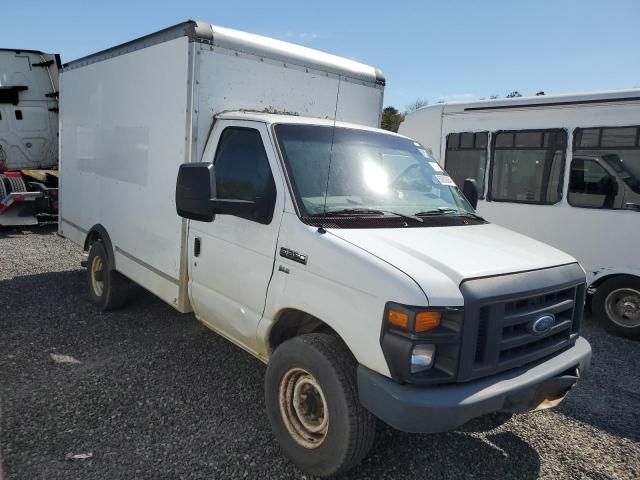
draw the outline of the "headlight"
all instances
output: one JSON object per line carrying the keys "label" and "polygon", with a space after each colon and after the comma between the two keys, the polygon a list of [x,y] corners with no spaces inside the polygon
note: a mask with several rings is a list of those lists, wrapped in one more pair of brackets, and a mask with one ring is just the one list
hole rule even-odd
{"label": "headlight", "polygon": [[433,344],[423,344],[421,345],[417,345],[413,348],[411,356],[411,372],[412,374],[431,369],[433,365],[436,350],[436,346]]}
{"label": "headlight", "polygon": [[393,380],[404,383],[423,384],[444,383],[454,381],[460,353],[460,342],[464,312],[462,307],[412,306],[388,302],[385,307],[382,325],[381,346]]}

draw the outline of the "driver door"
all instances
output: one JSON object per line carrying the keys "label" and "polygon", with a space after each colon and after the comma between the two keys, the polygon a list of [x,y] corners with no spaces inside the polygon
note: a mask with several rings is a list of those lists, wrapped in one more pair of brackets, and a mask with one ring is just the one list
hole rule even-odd
{"label": "driver door", "polygon": [[278,235],[284,204],[284,189],[274,149],[265,125],[259,122],[224,120],[217,122],[202,159],[214,162],[215,186],[215,197],[221,199],[254,200],[275,193],[275,201],[264,211],[257,211],[242,218],[237,216],[218,214],[211,223],[190,221],[189,234],[189,269],[191,302],[199,319],[216,331],[251,351],[256,351],[256,330],[263,313],[268,286],[272,275]]}

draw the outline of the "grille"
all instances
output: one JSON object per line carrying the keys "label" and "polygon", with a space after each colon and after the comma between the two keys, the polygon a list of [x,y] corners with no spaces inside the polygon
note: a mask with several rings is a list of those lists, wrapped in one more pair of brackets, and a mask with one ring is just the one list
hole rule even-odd
{"label": "grille", "polygon": [[[506,303],[501,336],[499,359],[501,365],[506,362],[517,361],[522,358],[553,346],[565,343],[570,340],[576,296],[576,287],[547,294]],[[550,313],[555,316],[555,322],[549,331],[544,334],[544,339],[530,331],[530,324],[541,316]]]}
{"label": "grille", "polygon": [[[537,290],[534,294],[519,292],[508,292],[508,288],[503,284],[507,293],[483,299],[483,288],[473,289],[482,283],[469,286],[468,290],[477,294],[476,298],[471,298],[465,311],[462,354],[458,374],[458,381],[470,380],[521,366],[545,358],[573,344],[578,335],[584,301],[585,289],[584,282],[568,286],[567,284]],[[551,315],[555,318],[551,328],[541,333],[535,333],[532,328],[533,322],[545,315]]]}

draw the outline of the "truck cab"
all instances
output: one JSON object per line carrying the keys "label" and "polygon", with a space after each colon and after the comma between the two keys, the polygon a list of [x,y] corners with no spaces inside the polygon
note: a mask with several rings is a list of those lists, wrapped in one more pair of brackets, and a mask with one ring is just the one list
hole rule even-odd
{"label": "truck cab", "polygon": [[[202,322],[269,364],[266,382],[267,407],[276,431],[284,424],[292,447],[317,448],[327,439],[329,431],[315,428],[329,416],[325,389],[309,359],[288,356],[300,334],[330,334],[341,340],[357,363],[358,401],[370,412],[396,428],[411,432],[441,432],[457,427],[474,417],[495,411],[519,412],[556,406],[589,364],[590,346],[579,334],[585,291],[585,273],[570,255],[485,221],[421,145],[406,137],[359,125],[293,116],[234,112],[217,115],[201,163],[182,165],[177,181],[176,202],[178,213],[189,220],[189,292],[194,311]],[[284,410],[277,405],[298,403],[315,394],[314,407]]]}

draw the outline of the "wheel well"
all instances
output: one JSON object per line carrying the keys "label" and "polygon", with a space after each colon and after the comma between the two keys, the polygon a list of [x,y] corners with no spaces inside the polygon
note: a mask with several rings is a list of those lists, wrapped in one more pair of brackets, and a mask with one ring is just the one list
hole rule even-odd
{"label": "wheel well", "polygon": [[589,290],[593,290],[589,293],[592,293],[601,285],[605,282],[611,279],[618,277],[624,276],[640,278],[640,277],[637,276],[632,274],[620,273],[614,273],[616,274],[612,274],[600,277],[593,282],[589,285]]}
{"label": "wheel well", "polygon": [[84,244],[84,251],[88,251],[92,244],[97,241],[101,239],[100,233],[98,231],[94,230],[90,231],[86,237]]}
{"label": "wheel well", "polygon": [[98,224],[92,227],[86,237],[84,244],[84,251],[88,251],[93,243],[99,240],[103,242],[106,249],[109,260],[109,269],[115,269],[115,257],[114,252],[110,238],[106,230],[103,226]]}
{"label": "wheel well", "polygon": [[271,329],[269,336],[269,348],[271,353],[281,344],[285,341],[296,336],[308,333],[328,333],[336,336],[340,338],[336,331],[332,329],[329,325],[316,317],[302,311],[294,309],[285,309],[279,316],[275,324]]}

